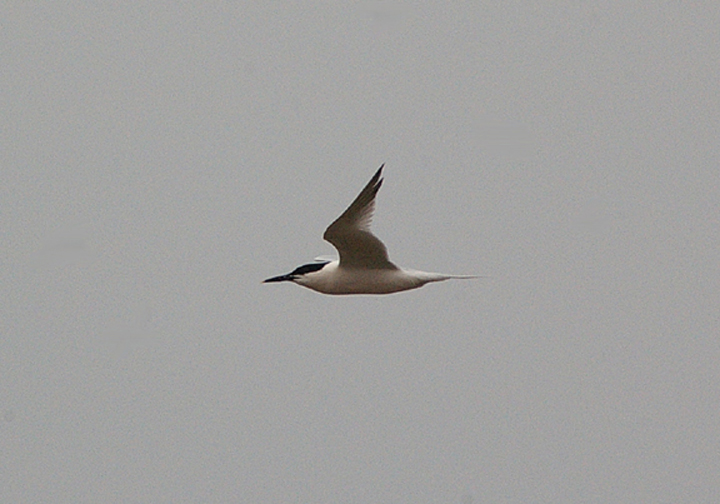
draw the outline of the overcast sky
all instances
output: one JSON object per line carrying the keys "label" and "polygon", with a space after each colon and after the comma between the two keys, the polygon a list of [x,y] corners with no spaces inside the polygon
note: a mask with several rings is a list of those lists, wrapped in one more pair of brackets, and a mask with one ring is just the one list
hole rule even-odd
{"label": "overcast sky", "polygon": [[[256,2],[9,2],[1,9],[0,134],[0,502],[123,503],[717,503],[720,499],[720,16],[714,2],[573,2]],[[394,295],[330,297],[290,284],[259,283],[334,250],[321,236],[383,163],[387,165],[373,226],[398,265],[430,271],[491,276],[487,279],[441,283]]]}

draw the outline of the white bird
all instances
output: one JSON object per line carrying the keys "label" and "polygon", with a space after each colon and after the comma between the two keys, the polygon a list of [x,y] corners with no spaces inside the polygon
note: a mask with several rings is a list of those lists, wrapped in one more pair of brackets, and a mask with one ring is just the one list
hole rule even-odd
{"label": "white bird", "polygon": [[319,259],[311,263],[300,266],[288,274],[265,279],[264,283],[290,281],[324,294],[385,294],[418,288],[428,283],[454,279],[478,278],[477,276],[440,274],[401,268],[390,262],[386,247],[370,230],[376,195],[383,182],[381,175],[384,163],[349,207],[326,230],[322,237],[336,248],[339,254],[339,260],[329,260]]}

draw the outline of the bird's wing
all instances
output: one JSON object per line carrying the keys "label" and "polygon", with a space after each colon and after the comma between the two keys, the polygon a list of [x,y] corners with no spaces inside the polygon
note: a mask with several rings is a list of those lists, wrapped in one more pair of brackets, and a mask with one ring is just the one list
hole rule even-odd
{"label": "bird's wing", "polygon": [[381,269],[398,269],[395,265],[389,261],[387,250],[384,244],[374,235],[370,231],[370,226],[374,209],[376,195],[383,182],[381,175],[384,164],[383,164],[345,212],[332,223],[325,231],[323,238],[334,246],[338,250],[340,257],[340,266],[350,268]]}

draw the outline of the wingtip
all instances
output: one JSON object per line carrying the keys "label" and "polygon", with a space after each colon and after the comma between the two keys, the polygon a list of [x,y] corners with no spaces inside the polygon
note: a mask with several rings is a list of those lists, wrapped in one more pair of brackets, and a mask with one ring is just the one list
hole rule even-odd
{"label": "wingtip", "polygon": [[372,179],[373,180],[373,184],[377,190],[378,189],[379,189],[383,182],[384,178],[382,178],[382,171],[385,165],[385,163],[383,163],[376,172]]}
{"label": "wingtip", "polygon": [[383,168],[384,168],[385,164],[384,162],[378,169],[375,174],[373,178],[378,178],[381,176]]}

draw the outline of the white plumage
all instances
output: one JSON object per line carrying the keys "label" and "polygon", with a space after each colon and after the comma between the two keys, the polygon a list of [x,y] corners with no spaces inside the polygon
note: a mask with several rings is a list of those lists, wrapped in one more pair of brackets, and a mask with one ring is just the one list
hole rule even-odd
{"label": "white plumage", "polygon": [[453,275],[425,272],[397,267],[389,259],[386,247],[370,230],[376,196],[383,182],[381,176],[384,163],[348,208],[326,229],[323,238],[329,242],[338,250],[339,260],[320,260],[300,266],[288,274],[270,278],[263,282],[274,282],[289,281],[325,294],[385,294],[417,288],[429,283],[455,278],[462,279],[479,277],[467,275]]}

